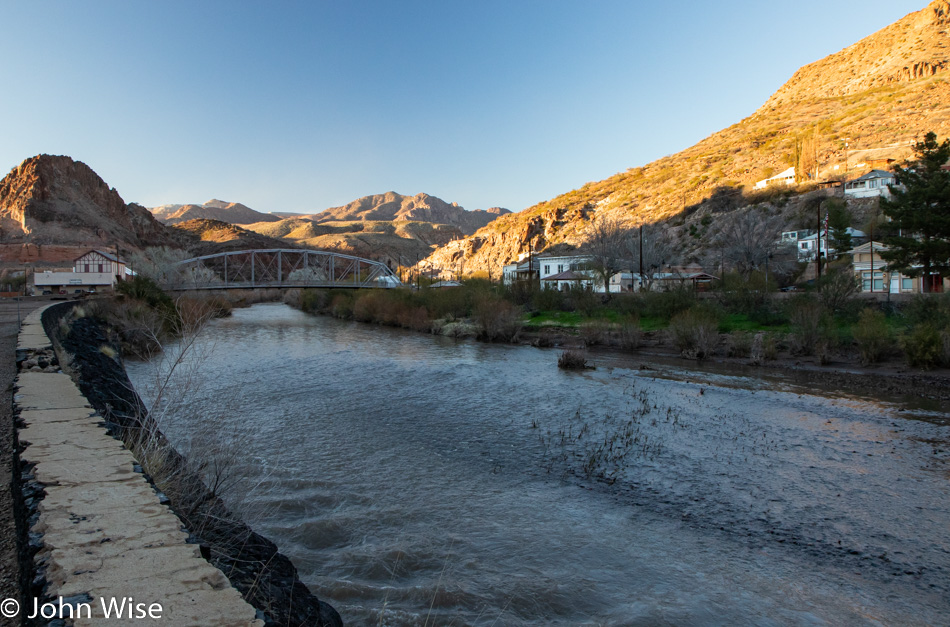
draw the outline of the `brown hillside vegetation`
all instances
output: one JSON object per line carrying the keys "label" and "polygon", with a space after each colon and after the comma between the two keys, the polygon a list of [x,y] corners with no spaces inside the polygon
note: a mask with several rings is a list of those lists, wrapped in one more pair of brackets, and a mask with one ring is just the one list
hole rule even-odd
{"label": "brown hillside vegetation", "polygon": [[[910,143],[932,130],[942,137],[950,135],[950,64],[948,32],[949,0],[936,0],[921,11],[915,12],[842,51],[800,69],[756,113],[681,152],[592,183],[512,215],[503,216],[465,240],[453,242],[435,252],[426,263],[443,268],[457,268],[463,259],[467,272],[491,271],[497,277],[502,266],[531,248],[536,251],[580,244],[591,217],[599,214],[614,215],[628,224],[662,223],[680,240],[693,217],[750,206],[767,199],[749,193],[755,182],[799,163],[796,158],[805,142],[817,137],[818,180],[840,179],[860,174],[868,157],[902,159],[910,155]],[[683,260],[708,254],[694,241],[683,242],[677,252]],[[806,185],[815,181],[805,177]]]}
{"label": "brown hillside vegetation", "polygon": [[298,248],[293,243],[265,236],[222,221],[202,219],[194,219],[173,225],[172,230],[177,231],[189,250],[198,256],[202,255],[228,251],[251,249],[265,249]]}

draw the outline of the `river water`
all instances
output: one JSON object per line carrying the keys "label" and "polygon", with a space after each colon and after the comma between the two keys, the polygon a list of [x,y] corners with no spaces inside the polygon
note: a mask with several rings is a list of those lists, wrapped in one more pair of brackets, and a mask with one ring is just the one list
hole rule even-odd
{"label": "river water", "polygon": [[[738,625],[950,624],[950,417],[943,408],[848,396],[796,386],[794,380],[762,379],[668,365],[643,366],[640,356],[594,355],[595,371],[560,372],[556,350],[465,342],[305,315],[282,304],[245,308],[208,326],[175,374],[167,396],[181,401],[155,411],[168,437],[193,454],[224,455],[236,476],[228,499],[259,531],[276,542],[315,593],[335,606],[349,625]],[[129,376],[145,399],[153,399],[158,364],[128,363]]]}

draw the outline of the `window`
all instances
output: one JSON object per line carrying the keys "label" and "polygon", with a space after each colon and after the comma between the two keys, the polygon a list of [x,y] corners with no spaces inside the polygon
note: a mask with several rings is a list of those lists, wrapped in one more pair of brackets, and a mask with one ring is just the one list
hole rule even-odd
{"label": "window", "polygon": [[557,272],[560,273],[564,271],[563,266],[563,264],[558,264],[557,268]]}
{"label": "window", "polygon": [[550,274],[550,265],[545,265],[544,268],[544,273],[546,276]]}
{"label": "window", "polygon": [[913,291],[913,279],[909,277],[903,277],[902,275],[900,287],[901,291]]}
{"label": "window", "polygon": [[99,265],[98,263],[98,271],[99,273],[103,273],[104,271],[104,265],[100,263]]}
{"label": "window", "polygon": [[[874,272],[873,283],[873,291],[877,291],[884,292],[884,277],[882,272]],[[862,290],[866,292],[871,292],[871,272],[866,271],[862,273]]]}

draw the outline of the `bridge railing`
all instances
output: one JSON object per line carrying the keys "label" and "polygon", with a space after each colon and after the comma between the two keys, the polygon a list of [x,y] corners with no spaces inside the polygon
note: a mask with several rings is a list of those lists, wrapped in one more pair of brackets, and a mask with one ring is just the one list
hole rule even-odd
{"label": "bridge railing", "polygon": [[335,252],[289,249],[268,249],[224,252],[185,260],[177,262],[173,279],[166,283],[167,288],[177,290],[220,289],[250,289],[276,287],[377,288],[393,288],[403,285],[397,276],[385,263]]}

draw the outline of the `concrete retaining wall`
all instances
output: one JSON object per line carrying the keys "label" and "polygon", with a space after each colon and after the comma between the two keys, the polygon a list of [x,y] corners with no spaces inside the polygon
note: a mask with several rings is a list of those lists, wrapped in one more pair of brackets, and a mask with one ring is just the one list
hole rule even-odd
{"label": "concrete retaining wall", "polygon": [[[72,625],[101,625],[109,613],[114,617],[121,605],[123,619],[109,620],[107,624],[126,625],[156,622],[172,625],[265,625],[255,609],[245,601],[221,571],[202,558],[198,545],[186,543],[188,536],[178,519],[143,476],[132,454],[105,430],[104,423],[70,378],[60,370],[51,355],[51,343],[41,324],[41,309],[26,318],[19,339],[16,357],[22,368],[17,380],[14,400],[20,419],[21,464],[30,469],[33,483],[41,487],[43,495],[31,503],[30,536],[38,549],[33,560],[46,585],[41,600],[53,603],[42,608],[46,618],[69,618],[78,614]],[[20,615],[34,613],[34,607],[24,607]]]}

